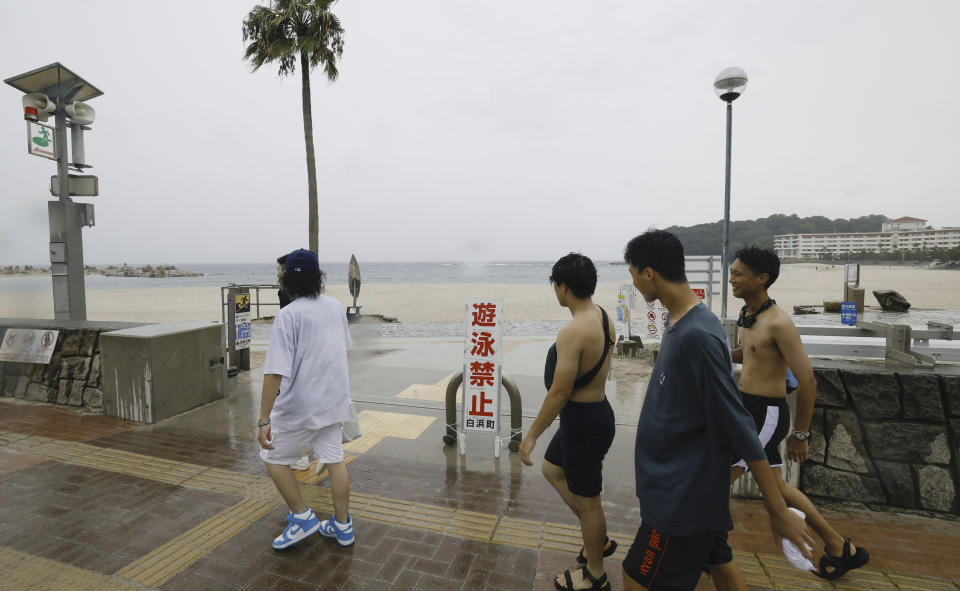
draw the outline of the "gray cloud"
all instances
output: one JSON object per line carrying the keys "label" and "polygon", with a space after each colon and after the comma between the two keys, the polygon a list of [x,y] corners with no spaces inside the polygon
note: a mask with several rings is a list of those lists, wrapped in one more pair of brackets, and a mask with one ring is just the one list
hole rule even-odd
{"label": "gray cloud", "polygon": [[[717,71],[738,64],[750,74],[750,86],[734,107],[733,218],[745,220],[778,212],[845,217],[874,213],[923,216],[936,226],[960,223],[958,166],[960,70],[956,69],[958,4],[949,0],[912,3],[861,1],[790,4],[762,2],[584,2],[532,0],[503,7],[445,0],[404,3],[378,1],[338,3],[347,41],[339,81],[332,85],[313,75],[313,100],[321,211],[321,259],[346,261],[354,251],[361,261],[553,259],[570,250],[617,260],[626,239],[650,226],[709,222],[722,217],[724,105],[710,89]],[[91,102],[99,115],[87,139],[88,158],[101,180],[96,227],[85,231],[85,259],[91,263],[264,261],[306,243],[306,193],[299,78],[278,79],[272,70],[251,74],[241,59],[240,23],[253,2],[180,2],[130,5],[102,0],[77,4],[50,0],[40,17],[31,4],[0,4],[0,78],[59,60],[102,88],[107,94]],[[47,237],[45,195],[53,163],[25,154],[19,93],[6,86],[0,92],[0,197],[0,263],[45,262]]]}

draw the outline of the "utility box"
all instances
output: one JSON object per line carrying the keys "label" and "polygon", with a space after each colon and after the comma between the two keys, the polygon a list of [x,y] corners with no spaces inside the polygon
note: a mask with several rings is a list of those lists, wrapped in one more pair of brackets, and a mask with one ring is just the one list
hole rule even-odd
{"label": "utility box", "polygon": [[155,324],[103,333],[101,337],[101,353],[103,404],[105,414],[139,422],[153,423],[191,409],[223,398],[226,373],[224,339],[224,325],[214,322],[188,322],[171,324]]}

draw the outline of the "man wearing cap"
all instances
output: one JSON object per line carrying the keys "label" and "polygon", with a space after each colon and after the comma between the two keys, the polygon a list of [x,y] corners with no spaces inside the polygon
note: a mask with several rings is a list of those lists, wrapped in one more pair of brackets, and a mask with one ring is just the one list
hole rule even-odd
{"label": "man wearing cap", "polygon": [[[323,536],[336,539],[342,547],[354,544],[353,523],[349,513],[349,477],[343,460],[342,423],[350,420],[350,406],[347,349],[352,346],[345,311],[338,301],[323,294],[323,273],[313,252],[301,248],[287,255],[280,287],[291,297],[292,302],[280,310],[274,321],[265,363],[258,437],[268,472],[290,509],[284,532],[273,541],[273,547],[278,550],[286,548],[319,531]],[[335,513],[330,519],[321,521],[304,502],[295,476],[289,465],[296,461],[305,447],[312,447],[319,463],[325,464],[329,473]]]}

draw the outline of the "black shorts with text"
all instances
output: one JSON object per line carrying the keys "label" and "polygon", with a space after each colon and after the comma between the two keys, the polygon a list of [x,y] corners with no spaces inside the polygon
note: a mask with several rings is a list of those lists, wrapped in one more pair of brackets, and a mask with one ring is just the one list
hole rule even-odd
{"label": "black shorts with text", "polygon": [[651,591],[691,591],[696,587],[704,569],[712,565],[726,564],[732,560],[732,552],[727,542],[727,531],[705,531],[686,536],[671,536],[642,523],[622,565],[623,570],[629,577]]}

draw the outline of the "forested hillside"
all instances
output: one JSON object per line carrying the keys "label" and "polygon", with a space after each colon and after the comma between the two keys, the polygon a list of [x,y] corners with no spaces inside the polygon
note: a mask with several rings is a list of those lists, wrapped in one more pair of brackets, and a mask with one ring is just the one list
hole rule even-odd
{"label": "forested hillside", "polygon": [[[774,236],[779,234],[800,233],[868,232],[880,232],[882,223],[888,219],[885,215],[869,215],[851,219],[831,219],[821,216],[816,216],[801,218],[796,215],[777,214],[768,217],[742,221],[730,221],[730,251],[733,252],[742,246],[755,245],[772,248],[774,243]],[[720,254],[722,246],[722,221],[686,227],[672,226],[665,229],[676,234],[682,242],[686,254],[697,255]]]}

